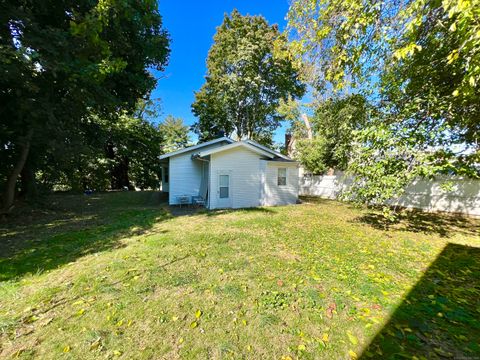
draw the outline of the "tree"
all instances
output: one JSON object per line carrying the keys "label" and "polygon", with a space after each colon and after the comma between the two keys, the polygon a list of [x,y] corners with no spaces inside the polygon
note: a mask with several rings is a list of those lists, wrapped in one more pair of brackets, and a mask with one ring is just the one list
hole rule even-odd
{"label": "tree", "polygon": [[161,134],[155,126],[142,116],[141,112],[137,111],[132,115],[125,112],[120,115],[118,121],[114,122],[105,122],[103,132],[105,157],[109,164],[110,184],[110,189],[122,189],[127,188],[132,191],[136,186],[142,189],[149,188],[157,188],[159,183],[160,168],[159,157],[161,153],[161,147],[162,141]]}
{"label": "tree", "polygon": [[360,130],[367,122],[369,114],[369,108],[365,98],[360,95],[351,95],[346,97],[336,98],[332,98],[317,104],[313,115],[310,119],[313,135],[311,139],[302,135],[305,133],[304,128],[304,123],[297,120],[294,126],[297,138],[296,147],[297,157],[306,170],[314,174],[321,174],[330,169],[346,170],[351,157],[354,139],[351,134],[356,130]]}
{"label": "tree", "polygon": [[317,83],[338,91],[347,90],[363,93],[376,103],[378,110],[364,129],[356,133],[356,147],[350,168],[356,177],[351,198],[366,203],[384,204],[400,196],[405,186],[416,176],[431,176],[441,173],[451,173],[479,177],[478,163],[480,159],[479,136],[480,124],[479,120],[480,100],[478,96],[480,83],[480,39],[478,35],[478,18],[480,14],[479,1],[433,0],[418,0],[402,1],[370,0],[362,2],[351,0],[296,0],[289,13],[290,32],[295,39],[292,45],[298,56],[312,64],[317,60],[319,79]]}
{"label": "tree", "polygon": [[189,142],[189,136],[188,134],[190,130],[189,126],[185,125],[182,118],[176,118],[171,115],[168,115],[163,123],[159,124],[159,131],[161,135],[162,139],[162,151],[165,153],[171,152],[187,146]]}
{"label": "tree", "polygon": [[235,9],[229,16],[225,15],[224,20],[214,37],[214,42],[208,54],[206,82],[199,91],[195,93],[195,101],[192,105],[192,111],[199,119],[193,128],[203,141],[216,136],[220,130],[227,135],[234,133],[239,139],[250,138],[269,143],[273,132],[279,125],[283,117],[276,111],[280,100],[304,95],[304,85],[300,82],[298,70],[288,51],[286,37],[280,34],[276,25],[272,26],[261,16],[243,16]]}
{"label": "tree", "polygon": [[157,3],[153,0],[115,0],[107,2],[77,1],[66,0],[18,1],[9,0],[1,2],[0,15],[0,65],[2,72],[0,91],[2,130],[0,149],[2,163],[3,213],[12,206],[18,177],[31,154],[30,149],[34,147],[40,152],[45,152],[51,142],[57,140],[63,144],[74,143],[74,138],[88,125],[91,113],[113,120],[119,109],[133,109],[138,99],[146,96],[156,83],[147,68],[163,70],[168,58],[168,36],[162,25]]}
{"label": "tree", "polygon": [[[100,191],[110,189],[158,188],[159,182],[159,156],[161,152],[161,137],[157,127],[152,123],[151,102],[140,101],[134,113],[130,114],[124,110],[115,116],[115,121],[91,114],[88,124],[74,137],[63,142],[56,141],[42,152],[33,152],[29,157],[29,161],[33,161],[36,170],[33,175],[38,183],[41,191],[60,190],[82,191],[88,189]],[[23,172],[21,177],[23,189]]]}

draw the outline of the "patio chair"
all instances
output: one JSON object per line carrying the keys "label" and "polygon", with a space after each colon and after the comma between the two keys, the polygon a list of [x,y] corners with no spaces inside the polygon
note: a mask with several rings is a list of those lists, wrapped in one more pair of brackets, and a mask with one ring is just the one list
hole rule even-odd
{"label": "patio chair", "polygon": [[204,208],[205,204],[205,199],[201,196],[193,196],[192,199],[192,204],[197,207],[203,206]]}
{"label": "patio chair", "polygon": [[190,202],[190,196],[188,195],[178,195],[177,198],[177,202],[182,208],[182,205],[188,205]]}

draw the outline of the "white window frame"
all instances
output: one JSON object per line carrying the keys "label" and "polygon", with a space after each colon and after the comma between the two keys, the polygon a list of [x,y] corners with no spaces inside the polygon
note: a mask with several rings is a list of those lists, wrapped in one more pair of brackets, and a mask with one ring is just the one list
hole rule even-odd
{"label": "white window frame", "polygon": [[[219,198],[222,199],[229,199],[231,195],[231,187],[230,182],[231,184],[230,174],[219,174],[219,185],[218,189],[219,193]],[[222,186],[221,184],[221,180],[220,180],[222,176],[226,176],[228,180],[228,184],[226,186]],[[229,196],[223,197],[221,195],[221,190],[222,188],[226,188],[227,190],[227,195]]]}
{"label": "white window frame", "polygon": [[[277,170],[277,186],[287,186],[287,177],[288,179],[287,172],[287,168],[285,167],[278,167]],[[285,175],[284,176],[280,176],[280,171],[283,170],[285,171]],[[280,179],[285,179],[284,183],[280,183]]]}

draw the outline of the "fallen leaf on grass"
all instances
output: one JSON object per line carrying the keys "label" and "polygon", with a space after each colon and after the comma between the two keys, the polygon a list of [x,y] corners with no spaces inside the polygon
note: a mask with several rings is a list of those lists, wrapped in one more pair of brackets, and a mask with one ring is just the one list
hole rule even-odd
{"label": "fallen leaf on grass", "polygon": [[333,316],[334,311],[336,311],[336,307],[337,308],[335,303],[331,303],[327,309],[326,312],[326,316],[331,319]]}
{"label": "fallen leaf on grass", "polygon": [[202,314],[202,311],[201,310],[197,310],[195,314],[195,316],[198,320],[201,316]]}
{"label": "fallen leaf on grass", "polygon": [[39,317],[35,315],[32,315],[28,317],[24,320],[24,323],[28,323],[26,324],[32,323],[40,319]]}
{"label": "fallen leaf on grass", "polygon": [[190,326],[192,329],[197,327],[198,325],[199,324],[195,321],[193,321],[190,325]]}
{"label": "fallen leaf on grass", "polygon": [[358,340],[356,336],[355,336],[349,332],[347,330],[347,335],[350,341],[353,345],[357,345],[358,344]]}
{"label": "fallen leaf on grass", "polygon": [[90,350],[96,350],[101,344],[101,337],[98,338],[90,344]]}

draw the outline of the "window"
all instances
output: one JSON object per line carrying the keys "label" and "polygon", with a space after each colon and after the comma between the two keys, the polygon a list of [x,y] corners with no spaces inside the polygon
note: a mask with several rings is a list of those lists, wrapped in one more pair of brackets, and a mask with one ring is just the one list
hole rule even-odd
{"label": "window", "polygon": [[277,185],[280,186],[285,186],[287,183],[287,169],[285,168],[278,168]]}
{"label": "window", "polygon": [[229,196],[229,175],[220,175],[219,178],[219,197],[222,198],[228,198]]}

